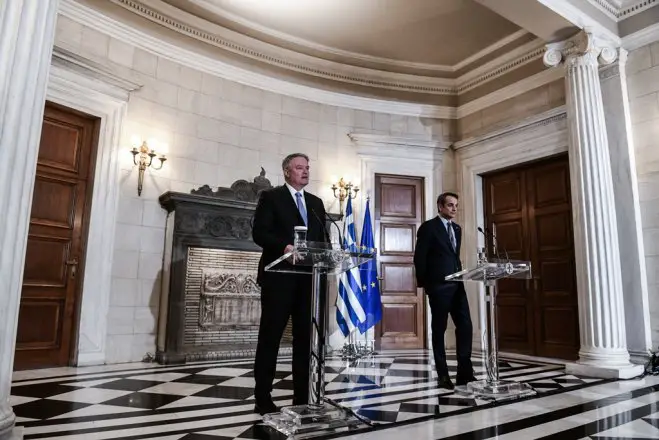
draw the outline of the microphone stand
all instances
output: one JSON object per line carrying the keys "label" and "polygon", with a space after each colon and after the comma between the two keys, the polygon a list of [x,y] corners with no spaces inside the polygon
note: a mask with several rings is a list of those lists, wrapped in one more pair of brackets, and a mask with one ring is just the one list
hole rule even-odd
{"label": "microphone stand", "polygon": [[496,258],[499,259],[498,248],[496,241],[496,239],[490,234],[489,233],[488,229],[486,227],[485,232],[480,226],[476,229],[484,236],[485,240],[486,255],[489,254],[488,242],[488,238],[490,238],[493,250]]}
{"label": "microphone stand", "polygon": [[[314,209],[310,209],[316,219],[320,224],[328,240],[331,245],[331,238],[328,230],[325,223],[321,220],[320,216],[316,213]],[[344,245],[343,240],[340,228],[332,218],[328,215],[326,215],[326,219],[330,220],[334,226],[336,226],[339,238],[339,245],[342,250]]]}
{"label": "microphone stand", "polygon": [[[505,246],[502,246],[502,247],[504,251],[506,261],[509,262],[510,260],[506,249]],[[496,238],[495,234],[492,232],[490,232],[491,236],[492,236],[496,246],[497,246],[498,249],[498,241]],[[486,230],[487,231],[488,231],[487,227]],[[498,256],[497,258],[499,258]]]}

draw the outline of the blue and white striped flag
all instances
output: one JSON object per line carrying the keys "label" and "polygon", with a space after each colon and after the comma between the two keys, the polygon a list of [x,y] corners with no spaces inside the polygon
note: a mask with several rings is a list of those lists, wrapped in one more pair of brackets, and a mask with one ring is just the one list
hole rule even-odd
{"label": "blue and white striped flag", "polygon": [[[342,273],[339,277],[339,286],[336,304],[337,308],[336,315],[338,325],[344,336],[348,336],[348,334],[366,320],[366,315],[360,301],[362,295],[361,288],[360,268],[356,267]],[[351,251],[357,251],[357,244],[354,219],[352,208],[351,199],[348,198],[345,216],[344,247]]]}

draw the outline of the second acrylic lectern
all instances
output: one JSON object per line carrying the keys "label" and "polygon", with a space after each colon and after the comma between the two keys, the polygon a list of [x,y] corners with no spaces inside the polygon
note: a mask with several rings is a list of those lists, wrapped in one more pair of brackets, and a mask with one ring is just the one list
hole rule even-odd
{"label": "second acrylic lectern", "polygon": [[329,243],[298,241],[292,251],[283,255],[265,267],[265,271],[295,274],[299,276],[307,276],[312,285],[311,320],[309,329],[311,336],[309,391],[309,404],[284,407],[280,413],[266,414],[263,418],[265,424],[288,436],[299,438],[305,434],[348,427],[355,427],[363,423],[370,425],[370,421],[339,405],[325,397],[325,383],[324,376],[326,349],[327,326],[329,318],[327,283],[324,278],[328,275],[351,276],[361,265],[375,257],[375,249],[355,250],[343,249]]}
{"label": "second acrylic lectern", "polygon": [[499,374],[497,332],[497,315],[496,304],[498,280],[506,278],[531,279],[531,262],[496,259],[488,262],[480,252],[477,266],[471,269],[466,269],[446,277],[446,281],[469,282],[474,282],[484,285],[486,324],[482,332],[483,353],[486,372],[486,376],[484,380],[470,382],[466,385],[456,386],[456,393],[467,394],[486,400],[503,400],[523,397],[535,394],[535,390],[528,384],[520,382],[501,380]]}

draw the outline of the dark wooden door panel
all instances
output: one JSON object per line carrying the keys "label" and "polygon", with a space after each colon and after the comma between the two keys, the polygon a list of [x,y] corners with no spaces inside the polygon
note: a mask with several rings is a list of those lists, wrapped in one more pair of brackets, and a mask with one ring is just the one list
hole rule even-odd
{"label": "dark wooden door panel", "polygon": [[416,224],[394,224],[382,222],[380,223],[381,249],[381,255],[406,255],[413,254],[416,237]]}
{"label": "dark wooden door panel", "polygon": [[383,314],[382,325],[383,329],[381,338],[416,338],[418,322],[417,321],[418,310],[416,302],[407,304],[383,304]]}
{"label": "dark wooden door panel", "polygon": [[[526,201],[526,184],[523,171],[519,169],[513,169],[484,177],[484,198],[486,206],[486,227],[497,237],[498,249],[493,249],[493,240],[488,240],[488,253],[490,257],[510,258],[530,261],[527,239],[528,233],[528,215]],[[500,349],[512,352],[529,353],[533,351],[534,338],[533,305],[529,300],[529,291],[524,280],[504,279],[498,283],[497,303],[499,344]]]}
{"label": "dark wooden door panel", "polygon": [[381,295],[383,306],[383,319],[376,327],[376,346],[381,349],[423,348],[425,343],[424,329],[425,299],[422,292],[417,289],[413,261],[417,228],[423,220],[423,178],[383,175],[376,175],[376,193],[374,209],[376,234],[376,245],[378,249],[379,273],[382,278],[381,287]]}
{"label": "dark wooden door panel", "polygon": [[32,202],[17,334],[17,342],[14,366],[15,370],[69,365],[76,342],[74,333],[80,294],[87,221],[90,203],[87,199],[91,189],[93,168],[91,164],[95,151],[99,125],[97,119],[76,113],[47,102],[45,109]]}
{"label": "dark wooden door panel", "polygon": [[536,352],[538,356],[577,360],[579,347],[578,306],[572,223],[572,216],[568,157],[564,156],[556,160],[551,160],[537,164],[526,172],[529,187],[528,204],[533,207],[533,215],[530,219],[530,239],[532,252],[531,259],[535,272],[533,281],[535,306]]}
{"label": "dark wooden door panel", "polygon": [[415,181],[407,179],[410,181],[396,181],[392,180],[382,184],[380,189],[382,206],[380,208],[381,217],[416,219],[421,209],[419,202],[420,191],[423,189],[418,186]]}
{"label": "dark wooden door panel", "polygon": [[501,350],[539,356],[576,360],[579,348],[577,299],[569,176],[569,164],[567,154],[557,157],[484,176],[484,189],[486,225],[494,231],[500,246],[499,252],[502,257],[506,250],[510,258],[532,261],[533,279],[528,281],[518,280],[504,280],[499,283],[498,307],[499,321],[499,346]]}
{"label": "dark wooden door panel", "polygon": [[416,297],[416,284],[414,270],[414,266],[408,263],[381,263],[381,272],[383,280],[381,291],[381,296],[400,296],[400,295]]}

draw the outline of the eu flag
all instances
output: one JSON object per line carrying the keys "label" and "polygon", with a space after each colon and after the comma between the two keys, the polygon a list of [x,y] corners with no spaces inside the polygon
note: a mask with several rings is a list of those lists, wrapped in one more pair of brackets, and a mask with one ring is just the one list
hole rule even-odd
{"label": "eu flag", "polygon": [[[374,259],[365,263],[360,266],[360,277],[362,284],[362,288],[361,303],[367,319],[357,325],[362,334],[379,322],[382,317],[382,309],[379,286],[377,275],[377,261]],[[374,238],[369,205],[371,199],[367,199],[361,241],[361,248],[367,251],[374,249]]]}

